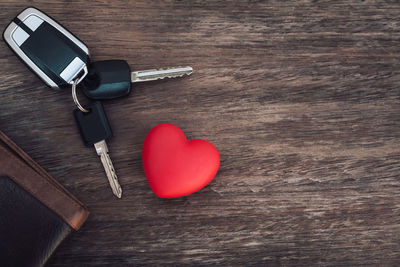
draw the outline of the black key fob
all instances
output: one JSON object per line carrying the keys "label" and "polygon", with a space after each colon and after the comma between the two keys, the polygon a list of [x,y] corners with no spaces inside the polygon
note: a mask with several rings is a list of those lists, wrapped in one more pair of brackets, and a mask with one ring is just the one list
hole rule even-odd
{"label": "black key fob", "polygon": [[16,17],[12,20],[3,33],[3,37],[9,46],[31,70],[37,74],[46,84],[53,88],[59,88],[72,83],[74,79],[78,79],[79,83],[87,74],[87,66],[89,62],[89,52],[87,46],[67,30],[54,20],[44,13],[37,9],[30,7],[24,10]]}
{"label": "black key fob", "polygon": [[92,146],[96,143],[107,139],[112,136],[112,132],[106,115],[102,105],[100,101],[95,101],[90,104],[84,107],[90,112],[85,113],[76,108],[74,111],[74,115],[80,131],[83,140],[86,146]]}
{"label": "black key fob", "polygon": [[91,62],[89,66],[89,73],[82,81],[80,85],[85,95],[90,98],[96,100],[111,99],[125,96],[129,94],[131,90],[131,71],[127,62],[123,60],[104,60],[106,61]]}

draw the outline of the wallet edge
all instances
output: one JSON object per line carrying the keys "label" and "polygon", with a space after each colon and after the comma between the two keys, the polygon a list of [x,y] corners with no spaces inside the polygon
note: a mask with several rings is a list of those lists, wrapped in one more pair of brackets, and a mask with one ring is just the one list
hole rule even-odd
{"label": "wallet edge", "polygon": [[21,186],[58,215],[75,230],[79,230],[88,217],[90,212],[83,203],[82,203],[59,183],[9,138],[0,130],[0,138],[10,149],[0,145],[0,152],[6,155],[0,158],[2,168],[1,173],[8,176]]}

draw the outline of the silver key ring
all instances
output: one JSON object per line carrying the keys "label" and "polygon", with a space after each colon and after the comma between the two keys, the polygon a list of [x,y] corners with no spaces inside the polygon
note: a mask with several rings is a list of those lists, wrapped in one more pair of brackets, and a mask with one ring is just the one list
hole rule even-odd
{"label": "silver key ring", "polygon": [[78,81],[78,79],[75,79],[72,84],[72,97],[75,104],[79,110],[85,113],[87,113],[90,111],[86,109],[79,103],[76,93],[76,89]]}

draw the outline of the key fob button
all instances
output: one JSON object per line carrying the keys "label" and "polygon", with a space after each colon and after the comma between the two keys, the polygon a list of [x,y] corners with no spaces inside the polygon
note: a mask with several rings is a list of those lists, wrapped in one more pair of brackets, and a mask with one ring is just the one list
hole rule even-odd
{"label": "key fob button", "polygon": [[13,39],[18,46],[20,46],[29,38],[29,34],[20,27],[18,27],[14,32],[12,36]]}
{"label": "key fob button", "polygon": [[25,25],[26,25],[34,32],[43,22],[44,21],[37,16],[35,15],[31,15],[28,17],[23,21]]}
{"label": "key fob button", "polygon": [[[33,15],[28,16],[23,22],[33,33],[43,22],[43,20],[38,17],[39,16]],[[12,36],[17,45],[20,46],[29,38],[30,34],[28,33],[20,27],[17,27]]]}
{"label": "key fob button", "polygon": [[75,57],[61,73],[60,76],[67,82],[71,81],[78,72],[86,65],[79,57]]}

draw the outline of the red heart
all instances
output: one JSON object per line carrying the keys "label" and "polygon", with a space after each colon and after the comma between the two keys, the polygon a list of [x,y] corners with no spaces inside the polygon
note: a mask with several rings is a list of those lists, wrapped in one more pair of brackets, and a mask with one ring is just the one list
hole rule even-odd
{"label": "red heart", "polygon": [[156,195],[162,198],[173,198],[187,195],[199,190],[208,184],[214,177],[218,170],[220,162],[219,154],[214,145],[207,141],[201,139],[197,139],[189,141],[181,129],[172,124],[167,123],[163,123],[152,128],[145,138],[143,146],[142,155],[144,170],[148,181],[151,188]]}

